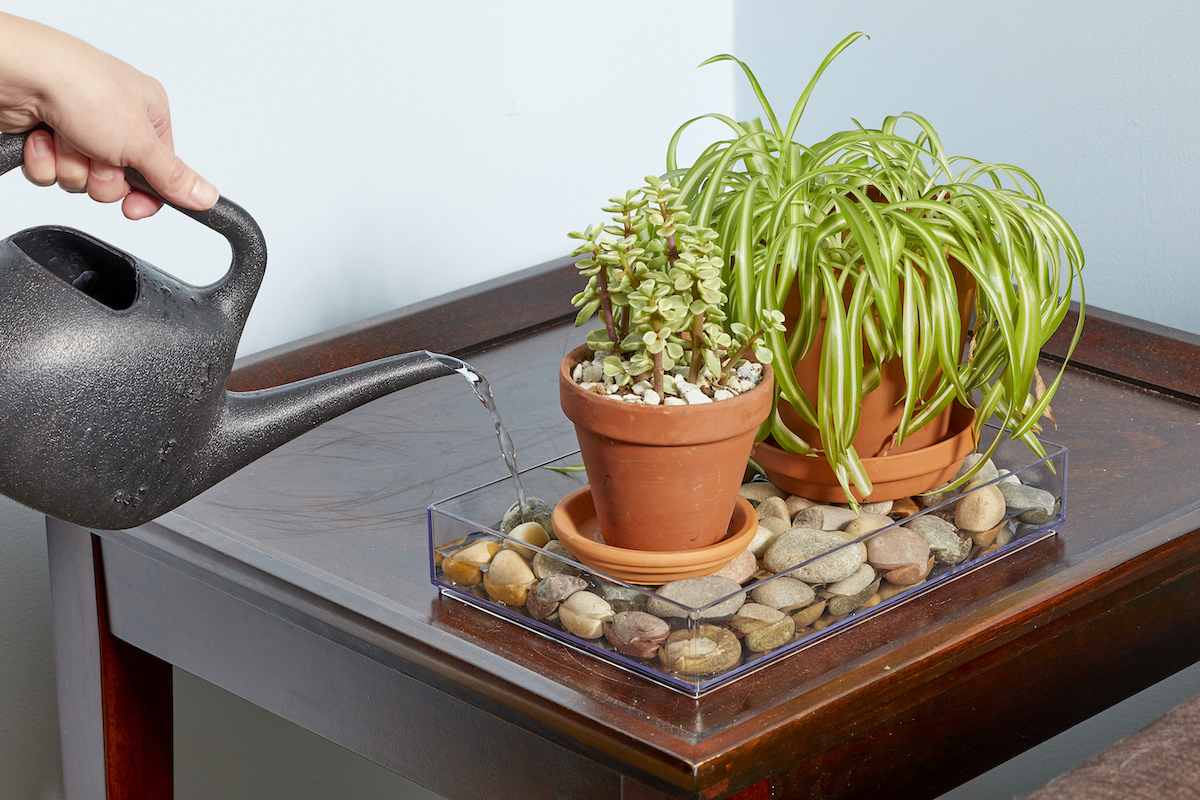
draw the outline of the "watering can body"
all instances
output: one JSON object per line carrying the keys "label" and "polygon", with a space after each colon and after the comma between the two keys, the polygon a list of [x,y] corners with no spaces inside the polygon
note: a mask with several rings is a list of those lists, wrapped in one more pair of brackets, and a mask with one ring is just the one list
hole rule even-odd
{"label": "watering can body", "polygon": [[[210,286],[193,287],[134,257],[81,232],[55,226],[27,229],[0,242],[0,493],[42,512],[90,528],[117,529],[137,526],[172,509],[288,440],[361,404],[414,383],[455,372],[428,352],[403,354],[291,384],[255,392],[233,393],[226,389],[241,333],[266,268],[266,247],[259,227],[240,207],[223,198],[206,212],[181,211],[224,235],[232,249],[229,273]],[[24,135],[0,135],[0,175],[20,164]],[[131,182],[148,189],[140,177],[131,172]]]}

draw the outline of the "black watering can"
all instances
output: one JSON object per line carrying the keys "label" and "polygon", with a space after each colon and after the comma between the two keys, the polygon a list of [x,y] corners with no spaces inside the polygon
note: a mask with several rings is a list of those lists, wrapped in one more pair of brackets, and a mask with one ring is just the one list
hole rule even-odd
{"label": "black watering can", "polygon": [[[121,529],[140,525],[174,508],[287,441],[355,407],[399,389],[456,371],[427,351],[399,355],[279,387],[243,393],[226,390],[241,333],[264,274],[267,257],[262,230],[242,208],[222,197],[211,211],[179,210],[223,235],[233,248],[229,273],[209,286],[192,287],[109,245],[80,232],[62,227],[33,227],[0,242],[0,493],[46,514],[90,528]],[[0,175],[22,164],[25,134],[0,136]],[[130,182],[147,191],[144,179],[129,169]]]}

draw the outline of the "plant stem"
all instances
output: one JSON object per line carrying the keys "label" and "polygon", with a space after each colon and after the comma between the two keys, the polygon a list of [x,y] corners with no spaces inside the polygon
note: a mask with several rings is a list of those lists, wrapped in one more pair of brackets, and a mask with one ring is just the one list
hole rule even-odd
{"label": "plant stem", "polygon": [[703,330],[704,314],[697,314],[693,316],[691,330],[691,355],[689,365],[689,382],[694,384],[698,382],[701,369],[703,365]]}
{"label": "plant stem", "polygon": [[609,340],[613,342],[614,349],[618,349],[620,341],[617,337],[617,332],[613,315],[611,296],[609,290],[607,268],[603,266],[597,274],[597,280],[599,287],[599,295],[601,306],[601,313]]}
{"label": "plant stem", "polygon": [[741,348],[731,357],[727,359],[719,379],[718,383],[723,385],[735,369],[737,363],[751,351],[753,343],[764,333],[760,330],[747,339]]}

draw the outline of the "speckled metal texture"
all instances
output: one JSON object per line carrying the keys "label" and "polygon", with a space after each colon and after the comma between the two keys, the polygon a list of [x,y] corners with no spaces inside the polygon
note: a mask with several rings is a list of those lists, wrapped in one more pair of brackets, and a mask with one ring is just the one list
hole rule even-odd
{"label": "speckled metal texture", "polygon": [[[184,284],[143,261],[77,230],[52,226],[27,229],[0,242],[0,492],[43,513],[93,529],[121,529],[139,525],[174,508],[290,439],[366,402],[396,390],[453,371],[423,352],[394,356],[303,381],[254,392],[234,393],[225,389],[241,333],[264,274],[268,255],[260,227],[243,209],[223,197],[210,211],[179,210],[226,237],[233,252],[227,275],[204,288]],[[0,175],[20,165],[25,135],[0,135]],[[130,170],[130,182],[145,188],[142,178]]]}

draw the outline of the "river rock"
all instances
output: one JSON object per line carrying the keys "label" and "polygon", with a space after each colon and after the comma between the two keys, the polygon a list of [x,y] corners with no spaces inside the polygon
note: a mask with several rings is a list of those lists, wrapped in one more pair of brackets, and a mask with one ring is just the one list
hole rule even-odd
{"label": "river rock", "polygon": [[501,532],[507,534],[523,522],[535,522],[542,526],[548,534],[552,535],[551,518],[553,508],[544,500],[534,497],[527,498],[530,512],[521,516],[518,507],[518,503],[514,503],[504,514],[501,524]]}
{"label": "river rock", "polygon": [[528,593],[525,604],[526,610],[533,619],[545,619],[555,612],[561,602],[573,594],[586,588],[588,583],[580,577],[563,575],[554,575],[538,582],[533,591]]}
{"label": "river rock", "polygon": [[519,554],[527,561],[531,561],[537,552],[533,549],[525,545],[541,548],[550,542],[550,535],[538,522],[526,522],[518,525],[508,533],[509,540],[505,541],[503,547],[513,550]]}
{"label": "river rock", "polygon": [[955,524],[961,529],[973,532],[986,531],[996,526],[1005,518],[1006,508],[1004,495],[999,487],[993,484],[979,486],[971,490],[957,502],[955,513]]}
{"label": "river rock", "polygon": [[[847,544],[846,540],[834,533],[806,528],[794,528],[779,535],[767,550],[763,557],[764,565],[774,572],[783,572],[812,559],[817,559],[797,569],[791,576],[808,583],[822,584],[835,582],[849,576],[862,565],[865,554],[861,544]],[[830,554],[819,558],[824,553]]]}
{"label": "river rock", "polygon": [[883,577],[887,581],[894,585],[905,586],[917,585],[925,580],[934,566],[935,560],[931,554],[925,564],[913,564],[888,571]]}
{"label": "river rock", "polygon": [[731,630],[742,638],[743,645],[752,652],[759,653],[773,649],[790,641],[795,630],[795,623],[792,617],[776,609],[754,603],[747,603],[741,607],[730,622]]}
{"label": "river rock", "polygon": [[714,574],[714,576],[728,578],[739,584],[745,584],[753,575],[757,569],[757,559],[754,553],[747,549],[738,554],[727,566]]}
{"label": "river rock", "polygon": [[486,566],[501,549],[501,544],[494,540],[478,541],[459,549],[442,560],[443,575],[454,583],[465,586],[474,586],[484,581],[481,567]]}
{"label": "river rock", "polygon": [[574,561],[574,557],[559,541],[550,541],[542,548],[546,553],[536,553],[532,562],[532,568],[536,578],[543,579],[559,574],[570,575],[579,575],[581,571],[577,566],[563,562],[546,554],[550,553]]}
{"label": "river rock", "polygon": [[1054,495],[1043,489],[1018,483],[1000,483],[999,487],[1008,509],[1013,512],[1022,512],[1035,509],[1042,510],[1052,518],[1056,502]]}
{"label": "river rock", "polygon": [[528,592],[535,584],[537,580],[531,568],[522,556],[514,550],[503,550],[494,556],[483,579],[485,590],[498,602],[512,606],[525,606]]}
{"label": "river rock", "polygon": [[856,540],[867,534],[886,527],[894,522],[890,517],[877,514],[864,514],[847,524],[842,532],[848,540]]}
{"label": "river rock", "polygon": [[1043,508],[1036,508],[1025,511],[1018,515],[1018,519],[1022,522],[1038,526],[1043,525],[1051,521],[1056,515],[1056,508],[1052,508],[1048,511]]}
{"label": "river rock", "polygon": [[769,517],[774,517],[790,523],[791,518],[786,503],[782,498],[775,496],[771,496],[760,502],[756,509],[756,515],[760,520]]}
{"label": "river rock", "polygon": [[872,584],[876,578],[876,571],[868,564],[864,564],[850,576],[840,581],[827,585],[824,591],[830,595],[851,597],[857,595]]}
{"label": "river rock", "polygon": [[648,613],[639,611],[628,611],[616,614],[611,620],[603,624],[604,636],[619,653],[641,659],[653,659],[670,634],[670,625],[661,619]]}
{"label": "river rock", "polygon": [[709,624],[700,624],[694,630],[682,629],[671,634],[659,651],[659,660],[667,670],[690,675],[701,675],[719,672],[735,666],[741,658],[742,647],[736,636],[729,629]]}
{"label": "river rock", "polygon": [[843,617],[864,606],[875,595],[882,580],[882,577],[874,577],[872,581],[851,595],[833,595],[827,598],[826,612],[835,617]]}
{"label": "river rock", "polygon": [[972,544],[972,539],[960,536],[954,524],[933,515],[927,514],[907,520],[904,526],[920,535],[928,545],[936,562],[950,565],[959,563],[966,559],[970,552]]}
{"label": "river rock", "polygon": [[833,505],[814,505],[798,513],[792,520],[793,527],[809,528],[828,531],[842,530],[858,516],[853,510]]}
{"label": "river rock", "polygon": [[790,517],[792,518],[801,511],[812,506],[817,505],[816,501],[806,498],[794,495],[789,495],[785,501]]}
{"label": "river rock", "polygon": [[898,527],[882,531],[869,539],[866,543],[868,562],[879,571],[884,573],[897,569],[914,565],[923,565],[930,557],[929,545],[919,534],[905,527]]}
{"label": "river rock", "polygon": [[789,576],[783,575],[761,583],[751,588],[750,597],[755,603],[786,612],[813,604],[815,597],[814,590],[807,583]]}
{"label": "river rock", "polygon": [[[986,483],[999,477],[999,472],[991,459],[987,459],[971,479],[971,482]],[[980,453],[971,453],[965,457],[961,467],[956,475],[955,480],[967,474],[979,462],[983,455]]]}
{"label": "river rock", "polygon": [[860,514],[866,515],[868,514],[883,515],[885,516],[890,514],[894,504],[892,500],[880,501],[861,503],[859,507]]}
{"label": "river rock", "polygon": [[585,639],[597,639],[604,635],[604,623],[613,619],[614,615],[612,608],[604,599],[589,591],[578,591],[559,604],[559,618],[562,625],[568,632]]}
{"label": "river rock", "polygon": [[911,497],[905,497],[893,502],[889,515],[894,518],[904,518],[917,513],[921,510],[921,506]]}
{"label": "river rock", "polygon": [[752,481],[741,486],[739,490],[739,495],[748,500],[754,503],[760,503],[770,497],[786,498],[788,493],[769,482],[765,481]]}
{"label": "river rock", "polygon": [[[786,525],[782,520],[769,519],[759,521],[757,530],[752,540],[748,546],[748,550],[757,558],[761,558],[771,543],[779,534],[788,529]],[[777,525],[767,525],[771,522],[778,523]],[[775,530],[778,526],[782,530]]]}
{"label": "river rock", "polygon": [[695,618],[703,620],[725,619],[731,617],[744,602],[746,594],[740,584],[726,577],[712,576],[703,576],[672,581],[660,587],[653,597],[649,598],[646,611],[662,618],[691,616],[687,609],[699,609],[727,596],[725,600],[699,612]]}
{"label": "river rock", "polygon": [[645,592],[623,584],[592,577],[596,585],[593,591],[607,601],[613,607],[614,612],[637,611],[646,611],[647,597]]}
{"label": "river rock", "polygon": [[797,629],[805,628],[812,625],[821,617],[825,610],[827,603],[823,598],[808,606],[798,610],[791,614],[793,620]]}

